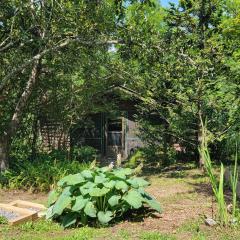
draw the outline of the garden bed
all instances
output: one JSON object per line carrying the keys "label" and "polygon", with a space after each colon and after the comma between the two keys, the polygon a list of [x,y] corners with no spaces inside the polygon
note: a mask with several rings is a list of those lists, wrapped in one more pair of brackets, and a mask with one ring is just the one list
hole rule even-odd
{"label": "garden bed", "polygon": [[22,223],[23,223],[29,220],[34,220],[38,218],[38,215],[36,211],[32,211],[27,209],[17,207],[7,204],[0,204],[0,216],[6,219],[9,225],[16,225]]}
{"label": "garden bed", "polygon": [[47,209],[43,206],[45,205],[29,202],[27,201],[17,200],[15,201],[14,201],[10,203],[9,204],[9,205],[25,209],[35,212],[37,212],[37,217],[42,217],[42,212],[46,210]]}

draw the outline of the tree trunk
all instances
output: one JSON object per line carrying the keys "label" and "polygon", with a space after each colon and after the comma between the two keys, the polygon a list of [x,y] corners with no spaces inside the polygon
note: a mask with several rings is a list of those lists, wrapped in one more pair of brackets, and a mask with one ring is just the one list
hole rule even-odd
{"label": "tree trunk", "polygon": [[0,172],[2,172],[6,170],[9,166],[9,158],[8,160],[9,154],[9,144],[8,137],[6,136],[2,137],[0,137]]}
{"label": "tree trunk", "polygon": [[27,84],[16,106],[11,120],[7,129],[6,128],[6,132],[5,136],[0,139],[0,168],[1,172],[6,170],[9,166],[9,151],[13,137],[14,137],[17,131],[21,121],[23,113],[27,105],[28,105],[29,99],[35,86],[37,82],[37,77],[39,69],[40,61],[39,59],[34,62],[30,76],[27,82]]}

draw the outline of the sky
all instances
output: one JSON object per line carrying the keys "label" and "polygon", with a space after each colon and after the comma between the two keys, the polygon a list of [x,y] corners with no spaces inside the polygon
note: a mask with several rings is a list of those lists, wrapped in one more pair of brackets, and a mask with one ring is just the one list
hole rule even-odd
{"label": "sky", "polygon": [[167,7],[169,2],[176,3],[179,1],[177,0],[161,0],[161,3],[163,7]]}

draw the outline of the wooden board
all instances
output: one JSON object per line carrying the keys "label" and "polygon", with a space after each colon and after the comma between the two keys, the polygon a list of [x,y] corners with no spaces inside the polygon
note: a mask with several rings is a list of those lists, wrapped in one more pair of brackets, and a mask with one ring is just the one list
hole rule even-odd
{"label": "wooden board", "polygon": [[34,220],[38,218],[38,216],[37,212],[32,211],[24,208],[21,208],[7,204],[0,204],[0,208],[5,210],[8,211],[14,212],[20,215],[20,216],[10,220],[7,222],[11,225],[15,225],[26,222],[26,221],[30,220]]}
{"label": "wooden board", "polygon": [[44,205],[31,202],[20,200],[15,200],[17,201],[10,202],[9,205],[25,209],[35,212],[37,212],[37,218],[42,217],[42,216],[41,212],[46,210],[46,207]]}

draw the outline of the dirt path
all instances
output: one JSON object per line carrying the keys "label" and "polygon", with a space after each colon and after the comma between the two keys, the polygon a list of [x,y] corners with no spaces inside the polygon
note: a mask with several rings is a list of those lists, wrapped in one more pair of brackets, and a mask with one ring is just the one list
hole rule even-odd
{"label": "dirt path", "polygon": [[24,191],[16,190],[1,190],[0,188],[0,203],[8,203],[15,200],[21,200],[30,201],[38,203],[41,203],[45,205],[47,202],[47,194],[45,193],[32,193]]}
{"label": "dirt path", "polygon": [[211,187],[206,182],[207,178],[203,176],[200,171],[195,169],[196,170],[189,170],[184,177],[176,177],[169,175],[172,172],[156,175],[149,178],[149,179],[152,184],[147,190],[153,196],[158,199],[162,206],[163,210],[163,214],[155,214],[144,219],[140,222],[132,222],[126,221],[111,228],[113,233],[121,229],[126,229],[136,235],[140,231],[146,230],[147,231],[151,230],[152,231],[164,233],[176,233],[183,224],[187,222],[193,222],[198,220],[206,215],[211,217],[212,213],[212,202]]}

